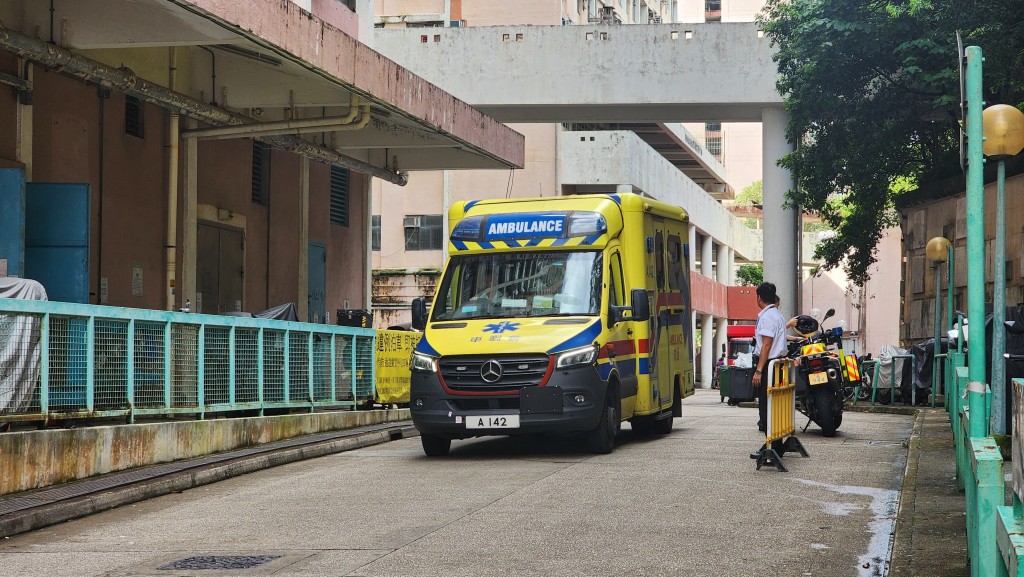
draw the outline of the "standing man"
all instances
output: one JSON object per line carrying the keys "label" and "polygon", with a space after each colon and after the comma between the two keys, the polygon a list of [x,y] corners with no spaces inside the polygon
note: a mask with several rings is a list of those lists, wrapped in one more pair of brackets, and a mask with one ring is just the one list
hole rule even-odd
{"label": "standing man", "polygon": [[766,432],[767,422],[767,396],[766,392],[768,380],[766,374],[770,360],[783,357],[787,351],[786,336],[786,322],[777,306],[779,301],[774,283],[764,282],[756,288],[757,304],[761,310],[758,315],[755,329],[754,368],[752,383],[757,395],[759,414],[758,429],[762,432]]}

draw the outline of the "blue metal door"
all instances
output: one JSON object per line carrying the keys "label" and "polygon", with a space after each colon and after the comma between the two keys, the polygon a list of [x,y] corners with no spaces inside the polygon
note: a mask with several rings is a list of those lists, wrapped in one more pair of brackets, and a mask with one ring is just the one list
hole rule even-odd
{"label": "blue metal door", "polygon": [[308,256],[308,322],[326,323],[326,245],[315,243],[309,243]]}
{"label": "blue metal door", "polygon": [[89,260],[90,192],[88,184],[26,183],[25,260],[25,277],[36,280],[43,284],[49,300],[76,303],[89,303]]}
{"label": "blue metal door", "polygon": [[25,194],[24,171],[20,169],[0,169],[0,277],[7,276],[24,277],[25,225]]}

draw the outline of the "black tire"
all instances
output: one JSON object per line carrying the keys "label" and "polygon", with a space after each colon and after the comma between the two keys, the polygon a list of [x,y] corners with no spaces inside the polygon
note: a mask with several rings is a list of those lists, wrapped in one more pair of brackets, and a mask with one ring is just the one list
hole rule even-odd
{"label": "black tire", "polygon": [[671,433],[674,421],[674,417],[670,415],[666,418],[656,420],[652,423],[653,427],[652,428],[653,432],[658,435],[667,435]]}
{"label": "black tire", "polygon": [[677,404],[681,402],[681,397],[679,393],[678,386],[673,387],[673,405],[666,410],[667,414],[667,417],[659,420],[655,420],[652,424],[652,429],[655,434],[660,435],[667,435],[671,433],[673,426],[675,409]]}
{"label": "black tire", "polygon": [[838,425],[836,418],[837,412],[834,408],[835,401],[835,397],[824,385],[812,392],[812,402],[814,405],[814,420],[820,427],[824,437],[835,437]]}
{"label": "black tire", "polygon": [[449,455],[451,444],[451,439],[432,435],[420,435],[423,450],[426,455],[432,457],[439,457]]}
{"label": "black tire", "polygon": [[867,401],[871,399],[872,385],[871,376],[868,374],[863,374],[858,396],[858,402],[863,401]]}
{"label": "black tire", "polygon": [[588,433],[586,438],[588,450],[595,454],[609,454],[614,450],[616,436],[620,427],[620,400],[615,386],[609,385],[601,417],[596,427]]}

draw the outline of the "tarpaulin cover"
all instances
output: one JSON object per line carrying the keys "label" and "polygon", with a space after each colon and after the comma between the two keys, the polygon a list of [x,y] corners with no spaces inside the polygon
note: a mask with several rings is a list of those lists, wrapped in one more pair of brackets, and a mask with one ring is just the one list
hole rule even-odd
{"label": "tarpaulin cover", "polygon": [[[24,412],[32,401],[40,371],[40,323],[37,317],[25,315],[5,314],[0,311],[0,413]],[[36,300],[47,300],[46,292],[41,284],[33,280],[8,277],[0,277],[0,298]]]}

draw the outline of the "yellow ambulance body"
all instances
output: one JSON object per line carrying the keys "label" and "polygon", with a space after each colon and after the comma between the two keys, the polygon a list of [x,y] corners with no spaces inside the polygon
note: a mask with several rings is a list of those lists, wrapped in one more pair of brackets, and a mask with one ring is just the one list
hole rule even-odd
{"label": "yellow ambulance body", "polygon": [[422,298],[413,303],[413,324],[425,331],[411,359],[410,409],[427,455],[447,455],[453,438],[540,433],[583,433],[592,452],[610,453],[622,421],[629,420],[634,431],[666,435],[681,412],[681,399],[693,393],[693,373],[687,212],[680,208],[629,193],[459,202],[449,210],[449,256],[429,314]]}

